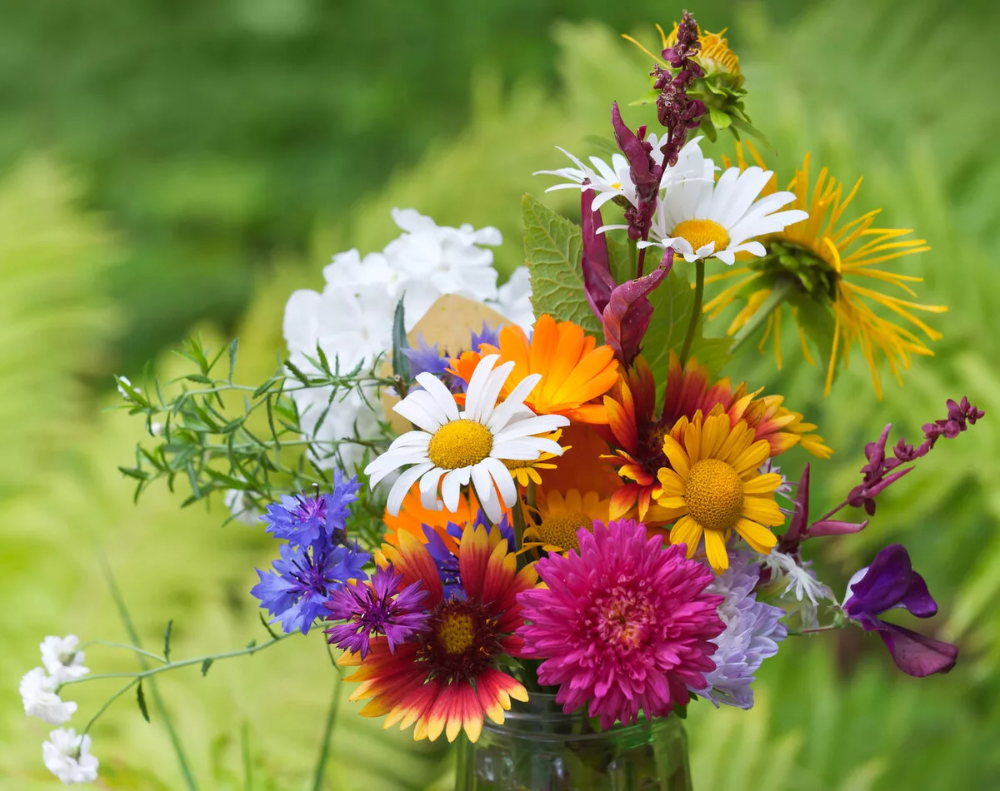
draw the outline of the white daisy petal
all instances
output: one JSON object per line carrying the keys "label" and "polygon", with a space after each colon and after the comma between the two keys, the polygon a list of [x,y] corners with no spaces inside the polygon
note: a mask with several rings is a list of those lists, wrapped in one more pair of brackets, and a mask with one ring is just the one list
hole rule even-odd
{"label": "white daisy petal", "polygon": [[423,508],[430,510],[436,510],[438,507],[438,485],[442,476],[446,471],[436,466],[420,478],[421,504]]}
{"label": "white daisy petal", "polygon": [[413,484],[426,472],[433,468],[433,463],[428,462],[410,468],[401,474],[390,490],[387,500],[387,511],[394,516],[398,515],[403,501]]}
{"label": "white daisy petal", "polygon": [[470,379],[466,394],[465,414],[470,418],[478,412],[480,400],[494,366],[500,355],[488,355],[480,360]]}
{"label": "white daisy petal", "polygon": [[441,483],[441,494],[446,510],[453,513],[457,511],[461,493],[461,486],[465,483],[467,483],[471,473],[471,468],[466,467],[452,470],[446,473],[443,477]]}
{"label": "white daisy petal", "polygon": [[511,392],[502,404],[496,407],[487,424],[488,428],[495,433],[502,429],[520,412],[525,409],[523,402],[542,379],[541,374],[532,374],[521,381]]}
{"label": "white daisy petal", "polygon": [[515,364],[512,360],[498,367],[492,372],[486,382],[478,402],[476,411],[470,414],[471,419],[485,423],[486,418],[493,413],[499,395]]}
{"label": "white daisy petal", "polygon": [[500,497],[505,507],[512,507],[515,503],[517,499],[517,490],[510,472],[500,460],[492,458],[487,458],[482,463],[485,468],[490,474],[496,484],[500,494]]}
{"label": "white daisy petal", "polygon": [[393,410],[411,423],[429,433],[433,434],[447,420],[440,420],[443,414],[426,391],[417,391],[410,394],[404,399],[393,406]]}
{"label": "white daisy petal", "polygon": [[472,470],[472,480],[479,503],[488,516],[492,514],[498,514],[501,510],[497,496],[496,490],[489,472],[484,465],[476,465]]}
{"label": "white daisy petal", "polygon": [[416,380],[427,392],[441,409],[445,416],[446,420],[459,420],[459,411],[453,395],[446,385],[438,378],[429,373],[425,372],[417,375]]}

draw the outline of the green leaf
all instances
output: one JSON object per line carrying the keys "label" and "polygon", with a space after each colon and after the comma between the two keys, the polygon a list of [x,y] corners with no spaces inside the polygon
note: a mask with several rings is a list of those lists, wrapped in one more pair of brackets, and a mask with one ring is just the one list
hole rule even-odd
{"label": "green leaf", "polygon": [[558,320],[571,321],[581,326],[590,335],[602,336],[601,325],[586,302],[580,265],[582,242],[580,227],[547,208],[530,194],[524,194],[522,205],[525,230],[525,259],[529,268],[532,290],[532,303],[536,317],[548,313]]}
{"label": "green leaf", "polygon": [[229,381],[232,382],[234,376],[239,342],[238,338],[234,338],[229,347]]}
{"label": "green leaf", "polygon": [[731,124],[730,116],[724,111],[713,107],[708,108],[712,122],[717,129],[722,130],[728,128]]}
{"label": "green leaf", "polygon": [[406,336],[405,323],[405,313],[403,299],[401,298],[396,306],[394,315],[392,335],[392,359],[393,373],[405,382],[410,380],[410,367],[409,360],[402,350],[409,348]]}
{"label": "green leaf", "polygon": [[208,658],[203,661],[201,668],[201,673],[204,678],[207,674],[214,661],[212,658]]}
{"label": "green leaf", "polygon": [[148,724],[150,719],[143,689],[142,681],[140,681],[137,687],[137,702],[141,713]]}
{"label": "green leaf", "polygon": [[246,649],[251,649],[256,647],[257,643],[256,639],[252,639],[246,646]]}
{"label": "green leaf", "polygon": [[167,624],[164,635],[164,657],[169,664],[170,658],[171,648],[170,644],[172,632],[173,621],[171,619]]}
{"label": "green leaf", "polygon": [[635,264],[630,255],[629,246],[629,241],[626,234],[621,231],[610,231],[603,234],[607,240],[610,270],[617,284],[621,284],[635,278]]}
{"label": "green leaf", "polygon": [[654,311],[643,344],[643,355],[650,366],[657,382],[665,385],[669,364],[670,349],[679,350],[683,343],[693,307],[694,294],[687,280],[675,271],[671,272],[648,297]]}
{"label": "green leaf", "polygon": [[271,628],[266,619],[261,611],[258,611],[261,623],[272,639],[276,640],[279,638],[276,634]]}
{"label": "green leaf", "polygon": [[731,358],[729,350],[732,345],[732,339],[727,337],[707,337],[703,336],[693,339],[689,357],[696,358],[699,363],[707,368],[713,377],[717,377]]}
{"label": "green leaf", "polygon": [[793,292],[788,301],[797,311],[798,323],[817,347],[824,372],[828,369],[834,340],[835,321],[831,310],[827,306],[821,305],[807,295],[800,292]]}

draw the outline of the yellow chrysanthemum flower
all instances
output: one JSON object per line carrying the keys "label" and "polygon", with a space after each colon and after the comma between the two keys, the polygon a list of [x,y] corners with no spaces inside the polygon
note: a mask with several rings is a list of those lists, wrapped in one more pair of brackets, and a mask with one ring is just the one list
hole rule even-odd
{"label": "yellow chrysanthemum flower", "polygon": [[717,573],[724,571],[729,565],[726,543],[734,529],[757,553],[768,554],[778,541],[769,528],[783,523],[785,518],[774,499],[774,493],[781,484],[781,476],[775,473],[760,474],[759,470],[771,452],[766,440],[754,441],[754,431],[743,420],[732,426],[727,415],[721,414],[704,418],[699,410],[692,421],[682,417],[664,440],[663,451],[671,466],[659,469],[658,476],[661,490],[656,496],[658,504],[677,519],[670,531],[671,544],[686,543],[688,557],[695,556],[703,536],[707,559]]}
{"label": "yellow chrysanthemum flower", "polygon": [[[733,319],[727,331],[731,336],[747,326],[762,310],[767,312],[767,322],[760,348],[773,336],[777,365],[781,368],[781,304],[787,301],[798,326],[804,358],[812,364],[803,326],[803,309],[808,310],[813,321],[823,308],[832,311],[832,344],[824,394],[829,394],[839,358],[847,368],[852,347],[859,345],[869,367],[878,397],[882,397],[881,366],[883,357],[894,377],[901,382],[900,370],[909,368],[912,355],[934,355],[913,329],[921,331],[929,341],[942,337],[913,312],[941,313],[948,309],[943,306],[925,305],[880,292],[872,287],[882,281],[912,297],[918,296],[907,283],[922,282],[922,278],[874,268],[878,264],[930,249],[923,239],[900,239],[912,231],[872,227],[881,209],[872,210],[849,222],[842,217],[858,191],[860,179],[845,197],[844,184],[831,177],[824,167],[812,188],[809,181],[810,159],[808,153],[802,166],[787,188],[797,196],[791,207],[808,211],[809,218],[762,239],[769,255],[735,269],[706,279],[706,283],[738,278],[705,304],[704,309],[713,319],[737,299],[746,299],[746,305]],[[874,310],[876,305],[904,320],[913,330]],[[748,167],[742,144],[737,145],[737,163],[742,168]],[[745,147],[757,164],[764,164],[750,142]],[[776,192],[776,181],[772,178],[763,195]]]}
{"label": "yellow chrysanthemum flower", "polygon": [[593,491],[582,494],[577,489],[570,489],[564,494],[552,490],[539,500],[537,515],[531,514],[532,522],[523,533],[523,550],[538,547],[547,552],[563,552],[578,548],[577,531],[582,527],[591,528],[595,519],[607,523],[609,518],[610,500]]}

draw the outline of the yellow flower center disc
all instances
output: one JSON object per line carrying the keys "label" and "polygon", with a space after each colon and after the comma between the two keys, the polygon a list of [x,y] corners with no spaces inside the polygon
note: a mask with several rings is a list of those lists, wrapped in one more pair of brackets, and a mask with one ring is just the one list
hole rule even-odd
{"label": "yellow flower center disc", "polygon": [[744,496],[743,484],[738,474],[728,463],[715,459],[708,459],[696,463],[692,468],[685,484],[684,498],[691,517],[704,528],[719,531],[723,531],[733,527],[742,515]]}
{"label": "yellow flower center disc", "polygon": [[725,228],[717,222],[710,220],[693,219],[680,222],[673,230],[670,235],[674,237],[681,237],[688,241],[694,252],[711,242],[715,243],[714,252],[718,252],[727,248],[730,242],[730,238]]}
{"label": "yellow flower center disc", "polygon": [[449,613],[444,616],[437,628],[436,633],[441,646],[448,654],[462,654],[471,646],[474,640],[473,619],[468,613]]}
{"label": "yellow flower center disc", "polygon": [[539,538],[543,543],[560,547],[564,550],[579,549],[577,532],[581,527],[591,528],[593,523],[592,518],[586,514],[581,512],[553,515],[544,520],[543,524],[537,530]]}
{"label": "yellow flower center disc", "polygon": [[428,448],[428,457],[438,467],[444,469],[456,469],[475,465],[489,456],[493,445],[493,434],[482,424],[467,418],[447,423],[439,428],[431,438]]}

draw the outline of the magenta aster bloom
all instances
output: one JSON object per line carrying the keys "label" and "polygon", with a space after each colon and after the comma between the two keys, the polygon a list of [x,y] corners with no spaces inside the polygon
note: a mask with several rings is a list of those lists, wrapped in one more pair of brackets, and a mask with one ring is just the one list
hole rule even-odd
{"label": "magenta aster bloom", "polygon": [[330,612],[328,619],[346,621],[325,630],[329,637],[329,642],[344,650],[359,653],[364,661],[370,649],[370,637],[384,634],[391,654],[395,647],[417,632],[425,630],[431,613],[421,603],[429,595],[418,580],[399,590],[403,576],[389,567],[377,569],[370,581],[345,585],[332,593],[325,605]]}
{"label": "magenta aster bloom", "polygon": [[556,698],[567,714],[589,702],[589,716],[600,718],[602,728],[610,728],[616,720],[633,725],[641,708],[647,718],[667,715],[675,705],[686,705],[691,697],[688,688],[702,689],[707,686],[705,675],[716,667],[711,657],[717,648],[711,641],[725,630],[717,611],[724,597],[705,591],[715,577],[709,568],[687,559],[682,545],[664,547],[661,535],[648,536],[644,524],[622,519],[606,526],[595,520],[592,533],[584,528],[578,532],[579,549],[562,556],[552,555],[537,561],[535,568],[548,589],[533,589],[517,595],[527,624],[517,632],[525,640],[524,657],[544,659],[537,674],[541,684],[560,686]]}

